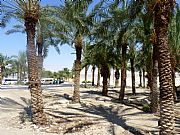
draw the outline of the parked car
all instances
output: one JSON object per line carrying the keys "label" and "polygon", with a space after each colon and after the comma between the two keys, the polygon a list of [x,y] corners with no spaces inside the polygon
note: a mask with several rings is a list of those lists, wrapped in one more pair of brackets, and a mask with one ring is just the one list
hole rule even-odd
{"label": "parked car", "polygon": [[64,83],[64,80],[62,79],[55,79],[53,82],[53,84],[59,84]]}
{"label": "parked car", "polygon": [[41,84],[53,84],[54,80],[53,78],[42,78],[41,80]]}
{"label": "parked car", "polygon": [[14,84],[12,85],[17,84],[17,79],[15,78],[5,78],[4,80],[3,78],[2,84],[5,85],[9,85]]}

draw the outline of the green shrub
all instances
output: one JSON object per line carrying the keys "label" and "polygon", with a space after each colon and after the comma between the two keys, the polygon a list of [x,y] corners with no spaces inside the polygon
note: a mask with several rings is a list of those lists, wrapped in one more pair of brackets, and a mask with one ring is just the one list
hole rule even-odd
{"label": "green shrub", "polygon": [[143,104],[142,110],[145,112],[150,112],[151,111],[150,106],[149,104]]}
{"label": "green shrub", "polygon": [[91,81],[84,81],[86,80],[82,81],[82,83],[88,82],[86,83],[91,83]]}

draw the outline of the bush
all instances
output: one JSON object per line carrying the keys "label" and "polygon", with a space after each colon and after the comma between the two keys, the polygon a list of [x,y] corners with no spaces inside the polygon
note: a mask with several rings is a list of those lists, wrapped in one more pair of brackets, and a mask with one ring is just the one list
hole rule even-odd
{"label": "bush", "polygon": [[149,104],[143,104],[143,106],[142,110],[145,112],[150,112],[151,111],[150,106]]}
{"label": "bush", "polygon": [[86,83],[91,83],[91,81],[84,81],[86,80],[82,81],[82,83],[88,82]]}

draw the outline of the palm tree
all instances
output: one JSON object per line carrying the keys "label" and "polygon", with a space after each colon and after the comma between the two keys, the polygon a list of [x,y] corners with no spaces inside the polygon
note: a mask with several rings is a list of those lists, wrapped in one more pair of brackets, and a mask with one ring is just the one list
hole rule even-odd
{"label": "palm tree", "polygon": [[92,86],[94,86],[95,73],[95,70],[96,68],[94,64],[92,67]]}
{"label": "palm tree", "polygon": [[122,54],[121,61],[122,59],[121,68],[121,86],[120,90],[119,99],[121,101],[123,101],[124,97],[125,90],[126,84],[126,57],[127,47],[127,43],[123,43],[122,46]]}
{"label": "palm tree", "polygon": [[178,21],[180,16],[180,10],[178,4],[175,9],[176,13],[171,15],[171,21],[170,21],[168,33],[169,45],[171,52],[171,57],[172,73],[173,86],[174,96],[175,101],[177,98],[176,92],[175,79],[175,73],[177,69],[176,69],[178,62],[180,54],[178,50],[180,50],[180,42],[179,38],[180,36],[179,29],[180,25]]}
{"label": "palm tree", "polygon": [[39,1],[37,0],[31,0],[25,1],[19,0],[14,0],[14,2],[12,3],[8,3],[7,1],[5,7],[9,16],[14,17],[16,18],[21,17],[24,22],[24,25],[26,29],[27,39],[27,53],[28,67],[28,71],[29,87],[31,95],[32,115],[32,120],[34,124],[38,124],[42,125],[47,123],[46,115],[45,114],[43,110],[43,103],[41,85],[40,80],[38,76],[38,66],[36,54],[35,39],[36,30],[35,29],[40,16],[39,12],[40,8]]}
{"label": "palm tree", "polygon": [[135,43],[131,43],[129,46],[129,55],[131,68],[131,72],[132,84],[132,93],[135,94],[136,94],[135,81],[135,64],[136,50],[135,51],[136,47],[135,49]]}
{"label": "palm tree", "polygon": [[[92,25],[92,18],[93,18],[95,14],[97,9],[95,9],[89,12],[88,9],[88,8],[92,1],[91,0],[85,1],[74,1],[69,0],[65,1],[64,5],[60,5],[60,7],[56,7],[54,10],[54,17],[59,19],[55,19],[55,29],[57,33],[57,38],[58,38],[64,43],[66,43],[74,46],[76,53],[76,60],[74,61],[75,67],[74,65],[75,69],[74,89],[73,98],[72,98],[74,103],[79,103],[80,101],[80,89],[79,91],[80,85],[80,78],[81,64],[81,60],[82,50],[84,43],[84,39],[86,36],[87,38],[90,33],[89,27]],[[58,28],[61,27],[63,28],[63,30]]]}
{"label": "palm tree", "polygon": [[[58,47],[59,40],[57,40],[53,37],[54,35],[51,24],[52,20],[47,16],[49,15],[46,9],[47,7],[40,9],[40,13],[41,15],[38,22],[36,26],[36,47],[37,51],[38,69],[38,73],[40,80],[41,78],[42,71],[44,59],[45,58],[47,57],[48,50],[50,46],[53,46],[60,55],[60,51]],[[21,24],[15,25],[14,25],[12,29],[8,30],[6,33],[7,35],[12,34],[18,32],[23,33],[27,32],[24,30],[26,29],[21,20]],[[23,18],[18,18],[21,19]]]}
{"label": "palm tree", "polygon": [[100,68],[98,66],[98,70],[97,79],[97,87],[101,86],[100,85]]}
{"label": "palm tree", "polygon": [[18,54],[18,56],[12,56],[12,59],[10,60],[11,68],[12,73],[17,73],[17,77],[18,83],[21,83],[25,78],[27,70],[27,59],[26,52],[22,51],[21,50]]}
{"label": "palm tree", "polygon": [[5,74],[6,69],[6,65],[7,67],[9,63],[10,64],[11,57],[5,56],[2,54],[0,54],[0,85],[2,85],[2,81]]}
{"label": "palm tree", "polygon": [[85,68],[85,88],[87,88],[87,80],[88,70],[91,63],[90,62],[91,60],[88,53],[89,44],[87,42],[83,47],[83,54],[82,65],[82,69]]}
{"label": "palm tree", "polygon": [[116,68],[115,73],[115,88],[118,88],[119,86],[119,79],[120,75],[119,70],[120,69]]}
{"label": "palm tree", "polygon": [[100,66],[100,73],[103,78],[103,84],[102,95],[107,96],[108,92],[108,79],[110,76],[110,67],[113,65],[114,61],[114,55],[112,47],[107,45],[108,44],[94,44],[96,45],[92,46],[92,50],[90,51],[89,52],[94,55],[92,55],[91,58],[93,58],[95,63],[99,66]]}
{"label": "palm tree", "polygon": [[159,74],[160,86],[160,134],[165,135],[165,134],[172,135],[174,131],[174,102],[173,93],[172,74],[172,69],[170,57],[170,50],[168,44],[168,26],[170,18],[170,13],[171,13],[175,3],[175,1],[169,1],[161,0],[163,1],[154,2],[154,4],[152,0],[149,5],[155,8],[152,8],[154,12],[154,22],[155,36],[157,41],[158,61]]}

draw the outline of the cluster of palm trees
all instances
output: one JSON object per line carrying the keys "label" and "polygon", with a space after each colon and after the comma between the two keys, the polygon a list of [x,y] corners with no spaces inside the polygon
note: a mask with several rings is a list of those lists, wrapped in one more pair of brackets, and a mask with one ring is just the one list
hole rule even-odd
{"label": "cluster of palm trees", "polygon": [[69,81],[69,79],[73,78],[74,73],[70,70],[67,68],[62,68],[64,69],[57,72],[46,71],[44,68],[42,71],[42,77],[49,78],[47,77],[58,79],[63,79],[67,81]]}
{"label": "cluster of palm trees", "polygon": [[7,56],[2,55],[4,54],[0,54],[0,66],[1,64],[0,68],[1,72],[0,73],[0,82],[2,85],[2,81],[3,77],[13,77],[11,78],[17,77],[18,84],[19,83],[21,83],[27,76],[27,61],[26,52],[20,51],[18,54],[18,56],[14,56],[14,55],[9,57]]}
{"label": "cluster of palm trees", "polygon": [[[116,82],[118,82],[120,74],[118,69],[121,69],[121,86],[119,94],[119,100],[123,102],[126,84],[126,71],[128,68],[128,62],[130,62],[130,68],[132,72],[132,91],[134,95],[136,93],[135,86],[135,69],[139,71],[144,77],[147,72],[148,84],[151,91],[151,103],[152,111],[157,112],[160,108],[160,134],[173,134],[174,126],[174,101],[176,97],[175,92],[175,72],[179,69],[180,47],[179,37],[180,23],[178,23],[180,16],[179,7],[174,0],[169,1],[165,0],[158,1],[150,0],[146,1],[140,0],[116,0],[112,1],[104,0],[100,0],[95,6],[93,0],[71,0],[61,1],[59,6],[54,6],[40,7],[40,0],[14,0],[10,2],[3,2],[4,10],[5,15],[3,19],[3,23],[7,22],[8,18],[14,17],[24,25],[14,27],[20,29],[27,34],[27,53],[28,69],[29,87],[31,95],[32,111],[33,116],[32,119],[33,123],[38,124],[47,124],[47,119],[43,110],[43,101],[40,81],[43,64],[43,59],[46,55],[42,53],[47,51],[48,45],[54,45],[59,52],[58,45],[67,44],[75,48],[76,54],[76,60],[74,61],[75,83],[74,87],[73,102],[77,103],[80,102],[80,72],[83,66],[87,70],[90,64],[93,66],[93,71],[97,67],[99,72],[98,76],[100,79],[100,73],[103,78],[103,86],[102,95],[107,95],[108,93],[107,81],[110,76],[110,68],[116,69]],[[159,74],[160,88],[158,91],[157,81],[157,77]]]}

